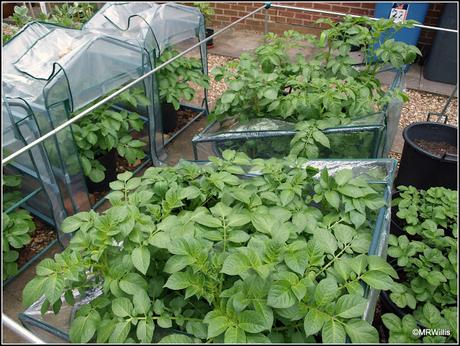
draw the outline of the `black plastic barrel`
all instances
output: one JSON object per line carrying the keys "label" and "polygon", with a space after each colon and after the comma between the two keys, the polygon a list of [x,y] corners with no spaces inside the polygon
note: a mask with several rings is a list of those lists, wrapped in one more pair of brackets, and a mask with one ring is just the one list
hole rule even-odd
{"label": "black plastic barrel", "polygon": [[399,167],[398,174],[395,180],[395,186],[404,185],[411,185],[419,189],[426,189],[436,186],[440,186],[452,189],[457,190],[457,153],[447,153],[442,157],[434,155],[420,148],[415,142],[416,139],[437,142],[445,142],[454,146],[457,148],[457,128],[453,126],[439,123],[427,122],[419,122],[406,127],[403,132],[403,137],[405,141]]}

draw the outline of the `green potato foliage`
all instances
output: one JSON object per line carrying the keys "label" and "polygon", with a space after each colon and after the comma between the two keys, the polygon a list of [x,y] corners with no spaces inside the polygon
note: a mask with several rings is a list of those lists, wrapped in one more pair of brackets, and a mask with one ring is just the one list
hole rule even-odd
{"label": "green potato foliage", "polygon": [[44,295],[43,313],[52,308],[56,314],[60,309],[62,296],[70,304],[74,304],[72,290],[77,290],[82,294],[99,286],[102,294],[79,309],[70,327],[70,337],[73,342],[154,342],[159,329],[172,329],[172,334],[162,338],[159,342],[224,342],[228,343],[303,342],[319,340],[326,342],[344,342],[348,336],[353,342],[378,342],[378,333],[363,317],[368,302],[365,296],[365,284],[376,289],[391,289],[398,275],[382,257],[368,255],[373,229],[379,210],[385,206],[382,185],[369,183],[365,176],[354,176],[351,170],[342,170],[333,175],[326,169],[319,171],[304,162],[281,160],[251,160],[243,153],[224,151],[222,159],[211,157],[208,165],[200,165],[184,161],[175,167],[154,167],[147,169],[142,177],[133,177],[129,171],[118,175],[118,180],[111,183],[112,192],[107,196],[112,206],[103,213],[83,212],[67,218],[62,225],[62,231],[74,234],[68,248],[53,259],[45,259],[37,267],[37,276],[28,283],[23,292],[23,303],[27,307]]}
{"label": "green potato foliage", "polygon": [[[423,342],[453,342],[457,340],[456,331],[457,327],[456,318],[449,318],[457,315],[457,268],[458,264],[457,253],[457,191],[441,187],[433,187],[427,190],[418,190],[412,186],[398,186],[400,194],[393,202],[393,206],[397,208],[396,216],[404,222],[404,235],[390,235],[389,242],[388,256],[394,259],[395,266],[400,272],[404,273],[405,281],[392,287],[390,296],[391,300],[400,308],[408,308],[414,312],[405,318],[415,321],[426,328],[451,330],[451,335],[423,336]],[[420,336],[410,336],[411,330],[400,326],[402,322],[393,315],[389,315],[385,324],[390,331],[390,341],[401,342],[410,342],[405,340],[419,340]]]}
{"label": "green potato foliage", "polygon": [[[180,107],[181,100],[189,101],[193,100],[197,93],[197,87],[209,88],[209,77],[203,73],[203,68],[200,59],[182,56],[180,57],[157,72],[157,76],[159,85],[159,95],[161,102],[171,103],[177,111]],[[167,49],[158,57],[157,66],[171,59],[179,53],[175,49]]]}
{"label": "green potato foliage", "polygon": [[[5,280],[10,277],[15,276],[18,272],[18,268],[17,261],[19,257],[19,250],[31,242],[31,234],[35,229],[35,225],[29,212],[23,209],[18,208],[8,213],[3,212],[2,215],[3,226],[2,231],[2,244],[3,272],[2,279]],[[21,184],[21,180],[20,176],[4,175],[2,183],[3,189],[3,209],[4,211],[11,207],[22,198],[18,190]]]}
{"label": "green potato foliage", "polygon": [[132,131],[141,131],[144,126],[144,122],[138,113],[128,111],[123,109],[119,110],[112,107],[117,102],[124,102],[134,108],[141,106],[146,106],[150,105],[150,101],[145,95],[142,88],[128,90],[124,92],[114,102],[99,107],[72,126],[75,141],[80,157],[80,161],[85,175],[93,182],[99,182],[104,180],[106,168],[97,160],[99,156],[116,149],[119,155],[125,158],[130,164],[134,164],[137,160],[145,157],[145,153],[143,149],[147,144],[143,141],[133,138]]}
{"label": "green potato foliage", "polygon": [[[304,35],[291,30],[286,32],[281,36],[271,33],[266,36],[266,43],[257,48],[253,54],[241,54],[239,61],[232,61],[222,67],[214,68],[211,72],[217,81],[224,80],[228,88],[216,102],[216,106],[210,116],[211,121],[233,117],[243,122],[259,118],[274,118],[296,123],[296,135],[291,143],[290,157],[316,158],[320,152],[330,148],[329,143],[320,132],[327,128],[347,125],[351,120],[382,110],[392,99],[407,101],[407,96],[400,89],[385,90],[376,74],[387,66],[398,68],[413,62],[420,53],[416,47],[395,41],[392,37],[397,30],[413,27],[414,21],[395,24],[391,19],[382,19],[375,21],[365,18],[344,17],[343,21],[336,23],[326,18],[318,21],[329,26],[319,37]],[[307,42],[322,50],[308,61],[302,54],[298,53],[293,57],[292,50],[300,48]],[[351,46],[358,46],[365,57],[363,66],[356,66],[356,61],[350,56]],[[351,157],[346,145],[347,141],[341,141],[337,147],[341,148],[335,157]],[[376,49],[376,44],[380,41],[384,42]]]}

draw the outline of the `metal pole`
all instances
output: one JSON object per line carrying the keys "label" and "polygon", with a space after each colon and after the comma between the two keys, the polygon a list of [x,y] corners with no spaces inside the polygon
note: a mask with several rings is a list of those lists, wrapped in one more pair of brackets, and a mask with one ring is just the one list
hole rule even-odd
{"label": "metal pole", "polygon": [[[297,7],[282,5],[278,5],[272,4],[271,6],[272,8],[276,8],[289,9],[302,11],[319,13],[326,14],[341,16],[361,17],[365,17],[370,19],[373,20],[378,20],[381,18],[376,18],[358,15],[340,13],[331,11],[314,9]],[[433,30],[451,32],[456,33],[459,31],[452,29],[444,28],[429,26],[420,24],[416,24],[413,26],[425,29]]]}
{"label": "metal pole", "polygon": [[187,53],[208,41],[212,39],[216,36],[226,31],[235,25],[265,8],[265,5],[264,5],[244,16],[238,19],[238,20],[219,30],[212,35],[199,42],[155,68],[133,81],[106,97],[92,106],[88,108],[44,135],[2,160],[2,165],[4,165],[18,156],[52,136],[66,127],[74,123],[93,111],[95,109],[109,101],[144,79],[148,77]]}
{"label": "metal pole", "polygon": [[7,327],[17,334],[18,334],[25,339],[30,342],[36,344],[46,344],[44,341],[37,337],[28,330],[23,327],[4,314],[2,312],[2,323]]}

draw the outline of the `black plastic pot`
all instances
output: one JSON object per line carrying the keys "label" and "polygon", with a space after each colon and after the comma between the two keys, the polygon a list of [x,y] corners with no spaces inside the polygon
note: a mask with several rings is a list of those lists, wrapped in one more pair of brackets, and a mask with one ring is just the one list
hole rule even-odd
{"label": "black plastic pot", "polygon": [[177,121],[178,117],[177,112],[172,104],[168,103],[163,103],[161,106],[162,117],[163,133],[168,133],[173,131],[177,126]]}
{"label": "black plastic pot", "polygon": [[106,168],[105,173],[105,179],[102,181],[97,183],[93,182],[87,177],[85,177],[88,191],[90,193],[105,191],[109,190],[109,183],[116,180],[117,172],[116,170],[117,166],[117,159],[118,155],[116,149],[112,149],[111,151],[103,155],[96,157],[96,159]]}
{"label": "black plastic pot", "polygon": [[[214,34],[214,29],[208,28],[206,28],[206,38],[207,38],[212,35]],[[213,39],[211,39],[206,43],[207,47],[213,47]]]}
{"label": "black plastic pot", "polygon": [[457,128],[453,126],[439,123],[427,122],[419,122],[406,127],[403,132],[403,136],[405,141],[399,167],[398,174],[395,180],[395,186],[404,185],[411,185],[417,188],[426,190],[431,187],[440,186],[456,190],[457,188],[457,155],[453,153],[447,153],[442,157],[437,156],[420,148],[415,142],[416,139],[437,142],[445,142],[457,147]]}

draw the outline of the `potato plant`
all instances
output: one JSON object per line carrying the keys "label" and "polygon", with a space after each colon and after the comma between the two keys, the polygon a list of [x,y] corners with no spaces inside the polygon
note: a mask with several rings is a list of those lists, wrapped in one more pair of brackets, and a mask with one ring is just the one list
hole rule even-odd
{"label": "potato plant", "polygon": [[423,342],[452,342],[457,340],[457,325],[456,320],[457,310],[457,268],[458,264],[457,253],[457,191],[450,190],[442,187],[434,187],[427,190],[418,190],[411,186],[398,186],[400,196],[393,201],[398,210],[396,214],[404,223],[404,234],[399,236],[390,235],[389,242],[388,256],[393,259],[394,266],[406,279],[391,288],[390,299],[400,308],[404,308],[413,313],[406,316],[404,320],[399,320],[393,313],[382,316],[384,324],[390,331],[390,342],[409,342],[415,338],[403,332],[402,325],[408,321],[413,324],[417,322],[426,328],[451,330],[451,335],[425,336]]}
{"label": "potato plant", "polygon": [[[132,137],[131,131],[142,131],[144,124],[138,113],[114,109],[112,103],[98,107],[89,115],[83,118],[76,124],[72,125],[75,142],[80,154],[80,161],[85,175],[93,182],[99,182],[104,180],[106,168],[98,161],[98,156],[102,155],[116,149],[119,155],[125,158],[130,164],[134,164],[137,160],[145,157],[145,153],[143,149],[146,145],[146,143]],[[121,94],[118,99],[123,102],[126,102],[133,107],[150,105],[150,100],[141,92],[128,90]]]}
{"label": "potato plant", "polygon": [[[31,235],[35,229],[35,225],[29,212],[26,210],[18,208],[8,213],[2,212],[2,219],[3,223],[2,232],[2,243],[3,271],[2,279],[5,280],[10,277],[15,276],[18,272],[18,268],[17,261],[19,257],[19,250],[32,241]],[[21,177],[12,175],[3,175],[2,187],[6,190],[3,194],[3,209],[4,211],[13,206],[22,197],[18,190],[21,184]]]}
{"label": "potato plant", "polygon": [[[281,36],[271,33],[267,35],[265,44],[257,48],[254,54],[242,54],[239,61],[229,62],[226,66],[213,69],[216,80],[224,80],[229,87],[217,102],[214,110],[210,116],[211,120],[222,120],[228,117],[234,117],[243,123],[255,118],[274,118],[296,123],[298,134],[291,144],[291,156],[296,157],[317,158],[320,150],[328,147],[326,140],[318,141],[314,139],[298,140],[301,136],[312,137],[302,129],[314,127],[316,134],[321,128],[321,123],[326,123],[332,126],[346,125],[351,120],[379,111],[393,99],[407,100],[407,96],[399,89],[386,91],[377,77],[377,73],[387,66],[401,68],[406,64],[411,64],[420,53],[416,47],[395,41],[389,33],[390,29],[396,31],[414,26],[413,20],[395,24],[391,19],[374,21],[364,18],[345,17],[343,21],[335,23],[327,19],[318,20],[331,27],[322,32],[320,36],[304,35],[291,30],[286,32]],[[308,61],[301,53],[292,54],[293,49],[301,48],[308,41],[321,51]],[[362,66],[357,66],[356,61],[350,56],[351,46],[359,46],[365,58]],[[384,42],[377,48],[376,44],[380,41]]]}
{"label": "potato plant", "polygon": [[100,286],[102,294],[78,310],[70,328],[70,339],[74,342],[151,342],[168,332],[160,342],[316,342],[345,342],[347,337],[354,342],[378,342],[378,333],[363,317],[368,302],[365,296],[365,284],[376,289],[391,289],[395,284],[396,272],[383,258],[368,254],[377,213],[384,205],[383,186],[369,183],[364,176],[353,176],[352,170],[342,170],[333,175],[326,168],[319,171],[306,163],[282,160],[251,160],[244,154],[225,150],[223,159],[213,158],[207,166],[183,161],[176,167],[154,167],[147,169],[142,177],[134,177],[128,172],[118,175],[118,180],[111,183],[112,192],[107,196],[112,206],[103,213],[83,212],[67,218],[62,225],[63,232],[74,233],[69,247],[62,253],[41,262],[37,267],[37,276],[28,283],[23,292],[23,303],[27,307],[44,295],[43,313],[51,308],[57,314],[64,298],[70,305],[74,303],[72,289],[83,293]]}
{"label": "potato plant", "polygon": [[[204,88],[209,88],[209,77],[203,73],[201,61],[196,58],[182,56],[158,71],[157,76],[159,87],[159,95],[161,102],[171,103],[176,110],[179,110],[181,100],[191,101],[195,97],[197,86]],[[179,53],[173,49],[166,49],[160,56],[156,64],[159,65],[169,60]]]}

